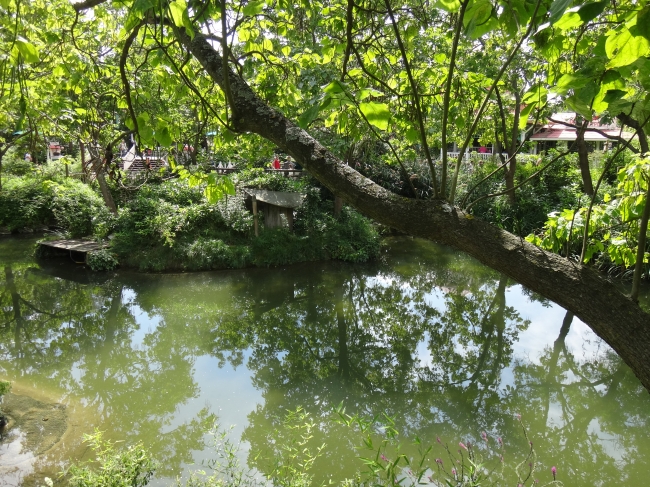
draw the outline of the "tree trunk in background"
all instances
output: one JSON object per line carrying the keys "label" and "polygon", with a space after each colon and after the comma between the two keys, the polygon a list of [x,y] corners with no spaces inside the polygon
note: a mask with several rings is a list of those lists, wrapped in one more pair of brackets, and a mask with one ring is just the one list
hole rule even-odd
{"label": "tree trunk in background", "polygon": [[94,172],[99,185],[103,200],[106,206],[113,214],[117,214],[117,209],[113,198],[108,187],[105,177],[104,169],[104,165],[100,159],[96,158],[89,162]]}
{"label": "tree trunk in background", "polygon": [[505,177],[506,189],[509,203],[512,205],[516,205],[515,183],[515,179],[517,163],[516,155],[518,146],[519,124],[521,108],[521,95],[520,97],[516,81],[514,81],[512,86],[515,97],[515,106],[513,123],[510,140],[506,142],[509,161],[506,171]]}
{"label": "tree trunk in background", "polygon": [[2,164],[4,156],[7,150],[7,148],[0,150],[0,192],[2,189],[2,173],[3,169]]}
{"label": "tree trunk in background", "polygon": [[637,250],[635,266],[634,270],[632,288],[630,298],[637,304],[640,287],[640,283],[642,275],[645,269],[645,261],[644,263],[648,227],[648,223],[650,218],[650,181],[645,181],[648,186],[646,193],[646,199],[644,208],[641,219],[637,246]]}
{"label": "tree trunk in background", "polygon": [[[417,200],[404,198],[390,192],[363,176],[339,159],[309,134],[259,98],[240,76],[228,69],[231,90],[234,100],[232,124],[240,132],[253,132],[274,143],[279,149],[287,152],[324,185],[369,218],[414,236],[424,238],[453,247],[474,257],[485,265],[502,273],[572,312],[586,323],[617,352],[632,369],[646,389],[650,390],[650,316],[641,309],[598,272],[536,247],[522,239],[468,214],[442,200]],[[225,72],[221,56],[201,33],[190,38],[183,29],[175,29],[178,39],[196,58],[215,82],[222,86]]]}
{"label": "tree trunk in background", "polygon": [[592,196],[594,195],[594,189],[589,164],[589,151],[583,136],[588,125],[588,121],[584,120],[582,124],[582,128],[578,130],[577,138],[576,140],[578,155],[580,169],[583,183],[584,191],[587,195]]}

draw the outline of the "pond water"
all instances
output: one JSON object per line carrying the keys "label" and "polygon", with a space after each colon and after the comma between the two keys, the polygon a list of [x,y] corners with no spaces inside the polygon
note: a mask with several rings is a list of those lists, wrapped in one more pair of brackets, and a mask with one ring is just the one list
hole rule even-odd
{"label": "pond water", "polygon": [[[435,469],[435,458],[449,459],[436,438],[456,452],[460,440],[484,446],[481,434],[486,431],[489,449],[497,450],[496,437],[503,437],[507,467],[524,459],[532,440],[540,467],[534,474],[543,484],[551,480],[550,466],[555,466],[566,486],[646,485],[650,469],[650,396],[617,355],[582,323],[555,305],[463,255],[428,242],[404,238],[388,240],[380,262],[366,265],[346,265],[334,262],[312,263],[290,267],[187,274],[148,275],[124,271],[96,275],[67,261],[34,261],[31,256],[35,237],[0,239],[0,379],[13,381],[13,389],[3,406],[15,419],[0,446],[0,485],[37,485],[73,461],[92,457],[81,436],[99,427],[110,440],[142,441],[160,464],[152,485],[168,485],[214,456],[205,426],[213,413],[233,443],[241,442],[238,459],[260,474],[269,474],[290,433],[280,418],[301,406],[314,423],[311,445],[325,445],[313,468],[315,486],[326,480],[340,481],[364,466],[357,458],[361,435],[332,420],[337,405],[364,416],[389,415],[406,446],[416,435],[433,447],[428,463]],[[499,454],[480,448],[487,463],[498,462]],[[525,439],[517,414],[529,433]]]}

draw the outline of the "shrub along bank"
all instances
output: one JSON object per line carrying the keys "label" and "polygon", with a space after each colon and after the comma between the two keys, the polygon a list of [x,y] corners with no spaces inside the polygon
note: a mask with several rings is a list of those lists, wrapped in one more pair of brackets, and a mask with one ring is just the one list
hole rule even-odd
{"label": "shrub along bank", "polygon": [[[379,252],[379,236],[373,223],[348,207],[337,218],[333,214],[333,202],[326,193],[308,181],[294,181],[276,174],[267,174],[262,170],[249,170],[235,176],[236,195],[227,197],[214,204],[207,202],[200,187],[190,187],[187,182],[175,179],[147,183],[135,190],[116,186],[112,188],[119,214],[113,215],[106,209],[96,188],[76,180],[32,174],[6,178],[0,196],[0,226],[6,229],[5,233],[29,229],[57,228],[59,237],[75,238],[86,237],[111,240],[111,253],[117,260],[112,260],[110,255],[92,255],[88,263],[97,270],[106,270],[117,263],[144,271],[197,270],[285,265],[308,260],[338,259],[353,262],[362,262],[375,258]],[[260,237],[254,238],[253,215],[245,208],[242,190],[243,186],[280,191],[300,191],[307,194],[305,202],[296,214],[293,234],[286,229],[261,229]]]}

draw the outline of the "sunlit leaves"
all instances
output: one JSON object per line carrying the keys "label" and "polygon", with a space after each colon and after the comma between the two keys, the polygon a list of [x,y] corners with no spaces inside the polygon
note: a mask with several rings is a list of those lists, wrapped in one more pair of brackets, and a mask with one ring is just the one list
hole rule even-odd
{"label": "sunlit leaves", "polygon": [[383,103],[369,102],[359,103],[359,108],[370,124],[382,130],[387,130],[390,117],[390,112],[388,107],[389,106]]}
{"label": "sunlit leaves", "polygon": [[208,174],[208,182],[204,190],[204,194],[209,203],[213,204],[217,202],[228,195],[235,195],[235,188],[231,179],[226,176],[218,176],[214,173]]}
{"label": "sunlit leaves", "polygon": [[32,64],[39,63],[39,58],[38,51],[34,45],[26,39],[19,36],[16,40],[15,47],[20,54],[23,58],[25,62]]}
{"label": "sunlit leaves", "polygon": [[263,0],[257,1],[251,1],[246,4],[242,10],[243,14],[247,16],[254,16],[262,12],[264,4]]}
{"label": "sunlit leaves", "polygon": [[460,0],[438,0],[435,4],[435,6],[444,10],[448,12],[453,13],[457,12],[460,8]]}
{"label": "sunlit leaves", "polygon": [[605,45],[606,53],[610,61],[607,66],[611,68],[619,67],[628,65],[634,62],[641,57],[646,55],[650,49],[650,43],[644,36],[634,36],[629,29],[625,27],[621,28],[611,33],[608,37]]}
{"label": "sunlit leaves", "polygon": [[175,0],[169,3],[169,8],[174,24],[179,27],[184,26],[188,34],[193,37],[194,33],[194,29],[192,24],[189,18],[187,7],[185,0]]}
{"label": "sunlit leaves", "polygon": [[485,34],[496,27],[496,19],[492,17],[493,13],[493,8],[492,3],[488,0],[476,0],[468,8],[465,13],[463,20],[466,33],[469,37],[475,39]]}
{"label": "sunlit leaves", "polygon": [[574,90],[579,89],[585,86],[591,79],[587,77],[579,74],[568,73],[561,76],[553,89],[554,92],[564,96],[569,90]]}
{"label": "sunlit leaves", "polygon": [[[639,228],[639,221],[646,203],[646,192],[650,170],[650,163],[637,156],[619,171],[617,193],[615,199],[606,194],[602,203],[593,206],[587,232],[588,238],[584,261],[586,263],[605,254],[614,264],[626,267],[633,267],[636,261],[636,250]],[[581,208],[576,211],[568,209],[550,214],[541,235],[530,235],[527,240],[543,248],[557,253],[580,252],[585,228],[585,219],[587,208]]]}

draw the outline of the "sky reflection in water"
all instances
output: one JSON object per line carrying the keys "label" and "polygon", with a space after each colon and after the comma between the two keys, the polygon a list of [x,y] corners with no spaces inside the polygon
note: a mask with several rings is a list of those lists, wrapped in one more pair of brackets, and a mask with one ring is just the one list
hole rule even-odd
{"label": "sky reflection in water", "polygon": [[[550,466],[555,464],[566,486],[643,485],[648,474],[650,397],[620,359],[577,318],[567,319],[565,311],[462,255],[427,242],[408,239],[391,240],[381,263],[354,266],[337,263],[313,263],[286,268],[171,275],[146,275],[124,272],[107,275],[92,274],[63,262],[34,262],[28,255],[33,239],[0,239],[0,377],[14,381],[14,392],[66,403],[72,426],[60,443],[41,457],[34,472],[23,471],[26,486],[57,470],[69,458],[87,458],[87,451],[80,441],[81,434],[99,426],[111,439],[143,440],[161,463],[155,485],[172,485],[172,478],[213,455],[205,445],[204,420],[210,412],[218,415],[222,426],[235,425],[230,437],[242,443],[241,459],[267,474],[276,448],[272,433],[285,413],[301,405],[318,421],[313,444],[325,443],[325,454],[315,463],[315,478],[339,480],[361,467],[352,448],[360,439],[356,434],[328,420],[341,401],[348,411],[371,416],[387,412],[407,439],[416,435],[433,444],[438,436],[453,446],[461,440],[481,443],[480,432],[505,438],[508,456],[518,459],[527,448],[514,415],[521,412],[544,468],[535,475],[544,481],[550,480]],[[434,448],[431,459],[443,454]]]}

